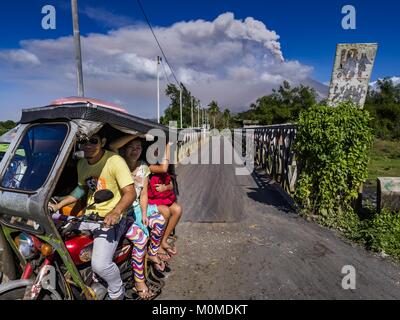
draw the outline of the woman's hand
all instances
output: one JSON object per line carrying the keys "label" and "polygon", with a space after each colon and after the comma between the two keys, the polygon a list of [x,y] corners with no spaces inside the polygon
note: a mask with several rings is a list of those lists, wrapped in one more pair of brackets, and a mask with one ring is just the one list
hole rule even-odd
{"label": "woman's hand", "polygon": [[166,187],[166,185],[164,184],[155,184],[156,188],[157,191],[159,192],[163,192],[167,190]]}
{"label": "woman's hand", "polygon": [[149,223],[149,221],[147,215],[142,215],[142,224],[146,227],[148,227]]}

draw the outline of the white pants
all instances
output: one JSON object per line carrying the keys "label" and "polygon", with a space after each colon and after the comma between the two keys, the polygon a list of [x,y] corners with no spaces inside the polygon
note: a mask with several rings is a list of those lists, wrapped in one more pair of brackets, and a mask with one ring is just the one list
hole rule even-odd
{"label": "white pants", "polygon": [[95,222],[84,222],[80,223],[78,229],[82,231],[87,230],[91,231],[93,234],[94,240],[91,264],[93,271],[108,283],[108,293],[111,299],[115,299],[121,296],[124,292],[123,282],[122,282],[119,269],[113,261],[114,255],[118,245],[119,241],[125,230],[126,220],[124,217],[118,224],[110,228],[100,228],[99,224]]}

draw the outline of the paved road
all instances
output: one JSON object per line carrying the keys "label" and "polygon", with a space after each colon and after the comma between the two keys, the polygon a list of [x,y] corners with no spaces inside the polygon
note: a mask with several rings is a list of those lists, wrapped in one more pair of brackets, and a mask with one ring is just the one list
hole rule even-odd
{"label": "paved road", "polygon": [[[292,212],[274,186],[258,176],[235,176],[233,165],[180,165],[178,169],[181,196],[180,201],[184,208],[184,218],[177,229],[180,254],[171,263],[171,272],[167,273],[166,286],[159,299],[400,299],[400,266],[389,259],[379,257],[358,246],[350,244],[340,238],[335,232],[306,221]],[[343,275],[341,271],[344,265],[353,265],[356,270],[356,290],[344,290],[341,286]]]}

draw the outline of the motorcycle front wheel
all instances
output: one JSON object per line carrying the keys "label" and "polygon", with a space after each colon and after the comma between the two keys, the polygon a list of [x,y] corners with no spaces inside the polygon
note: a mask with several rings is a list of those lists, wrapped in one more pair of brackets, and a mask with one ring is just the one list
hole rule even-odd
{"label": "motorcycle front wheel", "polygon": [[25,294],[26,288],[27,287],[22,287],[18,288],[14,288],[0,294],[0,300],[23,300]]}
{"label": "motorcycle front wheel", "polygon": [[[24,287],[13,288],[4,292],[0,293],[0,301],[3,300],[23,300],[24,298],[27,287],[23,286]],[[60,297],[55,295],[48,291],[44,290],[43,289],[37,300],[60,300]]]}

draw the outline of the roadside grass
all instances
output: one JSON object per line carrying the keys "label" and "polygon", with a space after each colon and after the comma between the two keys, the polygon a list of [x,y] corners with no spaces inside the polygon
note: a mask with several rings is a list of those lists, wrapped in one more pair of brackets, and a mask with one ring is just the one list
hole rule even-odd
{"label": "roadside grass", "polygon": [[400,141],[389,141],[385,140],[375,139],[373,146],[370,152],[370,162],[368,167],[369,175],[368,179],[367,184],[376,184],[376,177],[400,177]]}
{"label": "roadside grass", "polygon": [[[348,228],[344,233],[345,237],[365,246],[368,249],[379,254],[388,255],[400,262],[400,212],[391,212],[385,209],[377,215],[376,207],[371,203],[367,203],[358,214],[355,212],[348,214],[355,219],[347,219],[353,222],[348,224]],[[368,178],[365,187],[376,192],[376,177],[400,177],[400,141],[392,141],[376,139],[370,151],[370,162],[368,166]]]}

